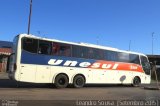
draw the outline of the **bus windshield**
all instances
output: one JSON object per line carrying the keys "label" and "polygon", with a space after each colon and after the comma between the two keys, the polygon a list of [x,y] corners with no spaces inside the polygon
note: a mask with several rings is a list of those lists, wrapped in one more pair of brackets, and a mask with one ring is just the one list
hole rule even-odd
{"label": "bus windshield", "polygon": [[144,72],[148,75],[150,75],[151,67],[146,57],[142,56],[141,57],[141,62]]}

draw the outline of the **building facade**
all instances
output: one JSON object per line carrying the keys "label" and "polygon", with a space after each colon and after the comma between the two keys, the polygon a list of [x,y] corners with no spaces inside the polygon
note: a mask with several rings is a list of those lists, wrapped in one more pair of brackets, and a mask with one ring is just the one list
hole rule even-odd
{"label": "building facade", "polygon": [[12,42],[2,41],[0,41],[0,72],[6,72],[8,59],[12,51],[11,49],[12,45]]}
{"label": "building facade", "polygon": [[[154,68],[155,65],[155,67],[157,75],[159,81],[160,79],[160,55],[147,55],[149,60]],[[152,72],[152,79],[155,79],[155,73],[153,69]]]}

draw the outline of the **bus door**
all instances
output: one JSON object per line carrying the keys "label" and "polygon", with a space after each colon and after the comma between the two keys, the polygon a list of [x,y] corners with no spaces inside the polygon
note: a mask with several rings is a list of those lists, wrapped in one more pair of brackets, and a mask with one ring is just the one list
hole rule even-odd
{"label": "bus door", "polygon": [[144,71],[146,75],[150,75],[151,68],[149,63],[146,57],[145,56],[141,56],[141,63]]}
{"label": "bus door", "polygon": [[141,58],[141,64],[144,71],[147,76],[145,76],[145,80],[148,79],[148,82],[151,78],[151,69],[150,64],[147,58],[148,57],[143,56],[139,57]]}

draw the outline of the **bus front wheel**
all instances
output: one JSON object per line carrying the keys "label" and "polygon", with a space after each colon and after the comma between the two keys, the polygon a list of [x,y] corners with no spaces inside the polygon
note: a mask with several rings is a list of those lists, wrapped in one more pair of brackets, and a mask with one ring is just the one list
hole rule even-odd
{"label": "bus front wheel", "polygon": [[66,88],[69,83],[68,77],[67,76],[63,74],[58,74],[60,75],[56,76],[55,80],[55,84],[56,88]]}
{"label": "bus front wheel", "polygon": [[74,78],[73,82],[73,86],[76,88],[82,88],[85,84],[85,78],[81,75],[76,75]]}
{"label": "bus front wheel", "polygon": [[138,77],[134,77],[133,81],[132,86],[136,87],[140,86],[141,82],[140,78]]}

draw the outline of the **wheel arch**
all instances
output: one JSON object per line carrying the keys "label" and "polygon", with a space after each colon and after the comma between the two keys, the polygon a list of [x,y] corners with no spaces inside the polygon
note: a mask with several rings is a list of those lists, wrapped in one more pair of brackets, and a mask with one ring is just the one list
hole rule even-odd
{"label": "wheel arch", "polygon": [[[134,87],[139,87],[141,83],[141,78],[138,76],[134,76],[132,82],[131,86],[132,85]],[[139,80],[138,84],[136,80],[137,79]],[[134,83],[134,81],[135,81],[135,82]]]}
{"label": "wheel arch", "polygon": [[71,82],[73,85],[74,78],[79,75],[83,77],[86,83],[86,79],[85,75],[81,74],[82,73],[79,73],[75,74],[72,78]]}
{"label": "wheel arch", "polygon": [[133,84],[134,78],[136,78],[137,77],[140,81],[141,84],[141,78],[139,76],[135,76],[132,78],[132,82]]}
{"label": "wheel arch", "polygon": [[53,77],[52,82],[53,83],[55,83],[55,80],[57,76],[61,75],[65,75],[67,78],[69,82],[69,76],[65,73],[58,73]]}

